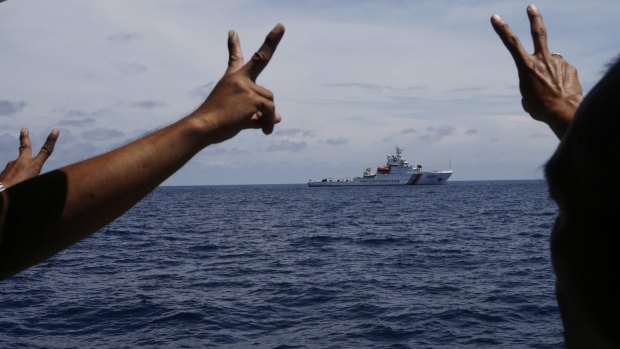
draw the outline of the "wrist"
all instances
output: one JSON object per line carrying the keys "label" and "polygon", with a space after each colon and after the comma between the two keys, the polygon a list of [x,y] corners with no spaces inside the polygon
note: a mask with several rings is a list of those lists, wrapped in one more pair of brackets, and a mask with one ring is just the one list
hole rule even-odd
{"label": "wrist", "polygon": [[210,111],[203,107],[201,107],[187,116],[183,121],[186,123],[194,140],[201,149],[212,144],[219,143],[231,137],[224,136],[227,133],[223,126],[218,123],[216,115]]}
{"label": "wrist", "polygon": [[573,95],[562,100],[562,103],[553,108],[550,108],[548,112],[541,120],[547,124],[554,132],[557,136],[561,139],[569,127],[580,104],[583,99],[583,95]]}
{"label": "wrist", "polygon": [[186,117],[194,125],[193,128],[199,136],[202,146],[205,147],[209,145],[220,143],[233,137],[243,129],[240,118],[230,116],[234,114],[241,114],[241,111],[233,110],[226,110],[225,106],[215,106],[211,107],[205,104]]}
{"label": "wrist", "polygon": [[192,143],[193,146],[199,148],[199,150],[205,147],[209,144],[206,140],[211,132],[211,126],[202,118],[195,116],[196,112],[194,112],[179,121],[179,123],[184,131],[188,140]]}
{"label": "wrist", "polygon": [[554,106],[548,109],[548,111],[541,120],[550,125],[555,124],[564,124],[568,125],[571,123],[574,116],[580,104],[583,99],[583,95],[573,95],[562,99],[560,103],[555,104]]}

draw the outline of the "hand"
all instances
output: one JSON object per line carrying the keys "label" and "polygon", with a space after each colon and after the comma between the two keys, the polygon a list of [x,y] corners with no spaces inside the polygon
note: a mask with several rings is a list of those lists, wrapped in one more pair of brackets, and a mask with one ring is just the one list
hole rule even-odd
{"label": "hand", "polygon": [[214,135],[210,143],[218,143],[231,138],[243,129],[250,128],[261,128],[265,134],[270,134],[273,130],[275,124],[281,122],[281,115],[275,111],[274,96],[270,91],[256,84],[255,81],[261,72],[269,62],[285,30],[283,25],[278,24],[267,36],[265,41],[261,47],[245,65],[238,35],[235,31],[230,31],[228,39],[229,59],[228,67],[224,75],[214,88],[204,103],[193,113],[194,117],[205,119]]}
{"label": "hand", "polygon": [[59,135],[59,129],[53,129],[36,157],[32,157],[32,150],[30,142],[28,130],[25,128],[21,130],[20,137],[19,155],[17,159],[8,162],[3,172],[0,173],[0,182],[7,188],[23,181],[39,175],[42,168],[45,162],[53,152],[56,141]]}
{"label": "hand", "polygon": [[550,52],[547,45],[547,33],[540,13],[534,5],[529,5],[527,9],[534,46],[534,54],[530,55],[525,51],[518,38],[511,30],[506,22],[497,15],[490,17],[493,27],[511,54],[517,66],[520,82],[519,81],[523,108],[535,119],[547,123],[560,139],[568,128],[577,109],[583,98],[582,88],[579,82],[576,69],[564,60],[560,54]]}

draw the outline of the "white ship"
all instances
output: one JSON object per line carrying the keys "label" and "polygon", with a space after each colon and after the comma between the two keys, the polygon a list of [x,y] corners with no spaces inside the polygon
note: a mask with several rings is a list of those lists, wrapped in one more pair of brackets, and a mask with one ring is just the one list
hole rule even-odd
{"label": "white ship", "polygon": [[362,177],[344,178],[326,178],[319,181],[313,181],[311,178],[308,182],[308,186],[313,187],[336,186],[370,186],[393,185],[431,185],[446,184],[453,172],[452,170],[440,171],[423,171],[421,165],[417,165],[415,168],[410,165],[406,159],[402,157],[402,149],[396,146],[396,155],[387,155],[387,161],[385,166],[380,166],[374,173],[371,168],[367,168],[364,172]]}

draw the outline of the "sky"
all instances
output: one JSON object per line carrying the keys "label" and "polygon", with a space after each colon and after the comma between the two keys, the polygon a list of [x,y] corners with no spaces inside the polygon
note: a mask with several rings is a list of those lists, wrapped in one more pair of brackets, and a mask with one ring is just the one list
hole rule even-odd
{"label": "sky", "polygon": [[[163,184],[168,185],[201,185],[302,183],[312,178],[360,176],[365,168],[380,166],[397,145],[404,149],[404,155],[413,165],[420,164],[427,170],[453,169],[452,180],[543,179],[543,166],[559,142],[547,126],[531,119],[521,108],[517,74],[512,59],[490,25],[490,16],[496,12],[510,24],[528,51],[533,52],[525,1],[454,0],[450,1],[316,1],[88,0],[0,0],[0,163],[17,158],[20,128],[28,127],[36,150],[54,126],[61,130],[55,152],[44,167],[44,172],[109,151],[186,116],[202,103],[225,70],[228,58],[227,33],[232,29],[238,31],[245,56],[249,58],[277,22],[285,24],[286,32],[271,62],[256,82],[272,91],[283,120],[269,137],[256,130],[245,130],[229,141],[206,148]],[[548,29],[549,47],[577,67],[584,92],[588,92],[603,75],[607,66],[620,54],[620,3],[616,0],[536,1]]]}

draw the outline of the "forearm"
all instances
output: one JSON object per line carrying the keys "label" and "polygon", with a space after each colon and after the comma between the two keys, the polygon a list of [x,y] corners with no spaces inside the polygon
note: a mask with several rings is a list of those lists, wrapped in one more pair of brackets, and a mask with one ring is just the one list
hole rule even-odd
{"label": "forearm", "polygon": [[62,214],[63,230],[71,234],[75,232],[90,234],[117,217],[137,202],[177,170],[199,151],[209,143],[209,132],[189,116],[178,122],[118,149],[94,158],[71,165],[61,169],[67,175],[67,198]]}

